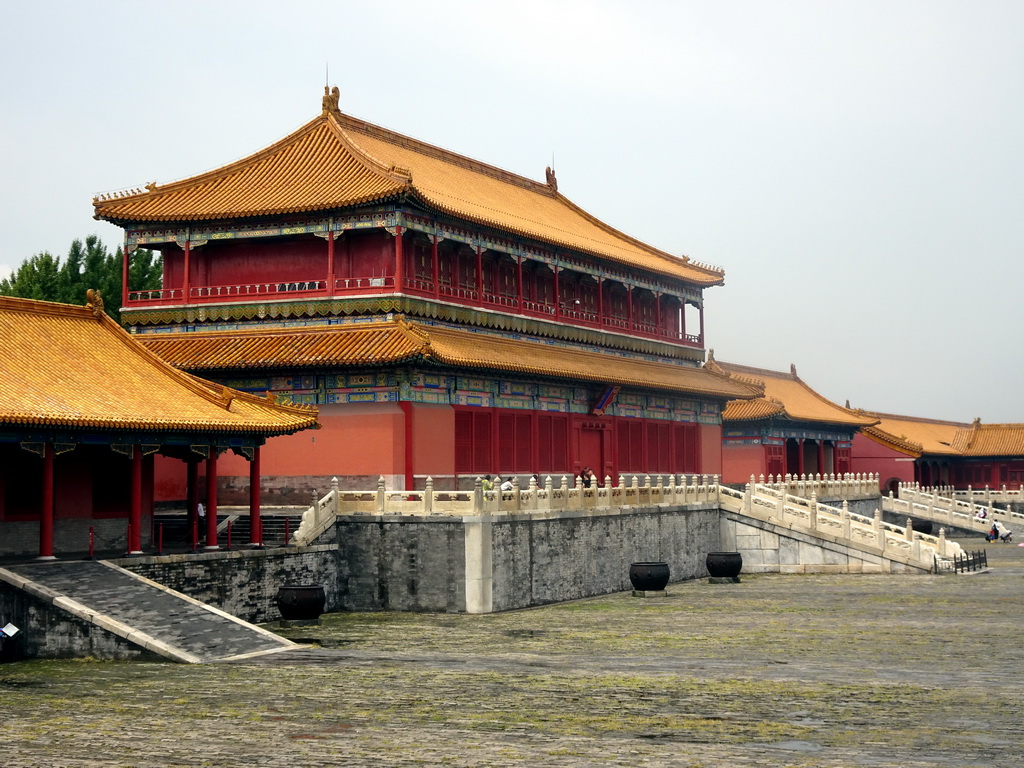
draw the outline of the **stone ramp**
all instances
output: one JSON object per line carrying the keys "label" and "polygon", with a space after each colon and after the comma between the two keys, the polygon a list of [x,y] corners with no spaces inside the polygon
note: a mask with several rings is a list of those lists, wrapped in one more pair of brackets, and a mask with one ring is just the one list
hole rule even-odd
{"label": "stone ramp", "polygon": [[105,561],[49,561],[9,565],[0,569],[0,579],[130,642],[172,660],[185,663],[213,662],[245,656],[284,651],[298,647],[294,643],[203,603]]}

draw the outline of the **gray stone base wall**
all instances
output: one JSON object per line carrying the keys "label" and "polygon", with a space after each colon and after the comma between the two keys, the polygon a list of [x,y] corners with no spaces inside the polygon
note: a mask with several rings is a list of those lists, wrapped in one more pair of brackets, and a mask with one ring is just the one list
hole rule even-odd
{"label": "gray stone base wall", "polygon": [[160,656],[128,642],[123,638],[85,621],[51,604],[45,600],[20,590],[0,580],[0,626],[9,622],[23,630],[9,640],[5,640],[0,655],[0,660],[11,661],[26,658],[80,658],[89,657],[106,660],[166,660]]}
{"label": "gray stone base wall", "polygon": [[626,513],[562,512],[549,519],[530,519],[528,515],[497,517],[492,521],[492,606],[494,610],[506,610],[587,597],[630,589],[629,567],[632,562],[668,562],[672,582],[707,576],[705,561],[707,552],[719,550],[719,511],[717,506],[680,508],[635,508]]}
{"label": "gray stone base wall", "polygon": [[244,620],[257,623],[280,619],[276,601],[277,590],[283,585],[323,585],[327,599],[325,611],[344,610],[340,595],[338,575],[338,549],[336,545],[323,544],[306,547],[190,554],[155,557],[126,558],[114,561],[117,565],[213,606]]}
{"label": "gray stone base wall", "polygon": [[455,612],[465,611],[465,533],[462,518],[383,516],[345,516],[338,518],[335,528],[338,540],[338,579],[340,607],[346,610],[366,611],[379,610]]}

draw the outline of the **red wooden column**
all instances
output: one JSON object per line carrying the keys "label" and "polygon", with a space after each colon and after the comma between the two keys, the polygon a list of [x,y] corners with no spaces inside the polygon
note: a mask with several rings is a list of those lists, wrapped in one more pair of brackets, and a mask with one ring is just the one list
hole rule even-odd
{"label": "red wooden column", "polygon": [[414,490],[415,486],[414,473],[414,445],[413,422],[413,404],[408,401],[400,401],[399,405],[403,413],[404,421],[404,490]]}
{"label": "red wooden column", "polygon": [[121,305],[127,307],[129,290],[129,274],[130,264],[129,266],[130,251],[126,243],[123,249],[122,272],[122,294]]}
{"label": "red wooden column", "polygon": [[395,284],[394,288],[395,292],[401,292],[404,286],[404,265],[403,242],[403,226],[395,226],[395,265],[394,276]]}
{"label": "red wooden column", "polygon": [[522,254],[517,254],[517,312],[522,314],[523,310],[523,275]]}
{"label": "red wooden column", "polygon": [[184,246],[184,265],[182,291],[182,302],[186,304],[190,303],[190,290],[191,248],[190,241],[186,240]]}
{"label": "red wooden column", "polygon": [[598,322],[599,326],[603,328],[604,324],[604,315],[603,311],[604,307],[603,300],[603,276],[598,275],[598,301],[597,306]]}
{"label": "red wooden column", "polygon": [[699,308],[699,317],[700,325],[699,336],[701,347],[704,343],[704,317],[703,308],[701,305]]}
{"label": "red wooden column", "polygon": [[684,299],[680,307],[680,338],[685,340],[686,336],[686,310],[685,308],[689,303]]}
{"label": "red wooden column", "polygon": [[797,472],[800,476],[805,474],[804,438],[800,438],[798,441],[798,463]]}
{"label": "red wooden column", "polygon": [[207,497],[206,514],[207,525],[205,550],[219,549],[217,538],[217,454],[215,446],[210,446],[210,456],[206,462],[206,493]]}
{"label": "red wooden column", "polygon": [[54,503],[54,447],[48,442],[44,446],[42,481],[42,501],[40,513],[40,546],[38,559],[45,560],[54,560],[53,549]]}
{"label": "red wooden column", "polygon": [[627,286],[627,321],[629,330],[633,330],[633,286]]}
{"label": "red wooden column", "polygon": [[477,245],[476,252],[476,282],[477,302],[478,306],[483,304],[483,278],[482,247]]}
{"label": "red wooden column", "polygon": [[435,298],[439,298],[440,294],[438,238],[435,233],[432,238],[432,249],[431,253],[432,263],[433,292]]}
{"label": "red wooden column", "polygon": [[333,297],[335,285],[335,233],[329,230],[327,238],[328,257],[327,280],[326,293],[327,297]]}
{"label": "red wooden column", "polygon": [[131,493],[129,517],[129,529],[128,554],[133,555],[142,554],[141,518],[142,500],[142,455],[141,446],[133,446],[131,461]]}
{"label": "red wooden column", "polygon": [[198,530],[198,516],[197,511],[199,499],[198,484],[198,461],[187,461],[187,484],[186,493],[187,515],[187,534],[190,545],[197,543],[192,538],[194,530],[198,536],[203,533]]}
{"label": "red wooden column", "polygon": [[250,461],[250,494],[249,505],[250,527],[250,545],[257,547],[263,547],[263,540],[261,510],[261,482],[260,459],[260,445],[255,445],[253,449],[253,455]]}
{"label": "red wooden column", "polygon": [[661,292],[656,292],[655,316],[656,334],[659,336],[663,336],[667,335],[662,327],[661,298]]}
{"label": "red wooden column", "polygon": [[817,447],[818,471],[819,475],[824,475],[826,473],[825,466],[825,459],[824,440],[819,440]]}
{"label": "red wooden column", "polygon": [[554,267],[554,298],[555,318],[560,320],[561,314],[561,304],[559,280],[559,273],[560,269],[557,264]]}

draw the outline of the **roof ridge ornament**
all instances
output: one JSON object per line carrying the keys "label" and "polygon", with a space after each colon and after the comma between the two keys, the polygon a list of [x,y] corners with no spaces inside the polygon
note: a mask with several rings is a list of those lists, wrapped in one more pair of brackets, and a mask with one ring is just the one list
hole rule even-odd
{"label": "roof ridge ornament", "polygon": [[86,293],[87,302],[86,307],[91,310],[94,316],[99,319],[105,314],[104,303],[99,290],[97,289],[88,289]]}
{"label": "roof ridge ornament", "polygon": [[325,115],[329,113],[340,113],[339,103],[340,97],[340,89],[336,86],[329,88],[326,84],[324,87],[324,94],[322,98],[322,114]]}
{"label": "roof ridge ornament", "polygon": [[553,191],[557,193],[558,187],[556,175],[554,169],[549,166],[545,170],[546,183]]}

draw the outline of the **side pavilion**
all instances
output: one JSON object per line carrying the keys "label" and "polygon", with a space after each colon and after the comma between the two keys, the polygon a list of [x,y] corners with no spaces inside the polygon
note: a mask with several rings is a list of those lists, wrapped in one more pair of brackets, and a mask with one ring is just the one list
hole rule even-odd
{"label": "side pavilion", "polygon": [[253,543],[260,544],[260,447],[268,438],[317,427],[317,408],[288,404],[227,388],[176,370],[140,344],[104,313],[101,298],[90,290],[90,303],[83,307],[0,296],[0,336],[4,341],[4,365],[0,367],[0,555],[34,554],[51,560],[56,552],[85,551],[92,529],[101,548],[124,547],[128,553],[139,553],[151,535],[154,494],[153,456],[158,454],[187,463],[190,531],[195,523],[199,462],[206,464],[207,548],[217,549],[216,486],[218,455],[229,450],[247,459],[250,467],[250,508]]}
{"label": "side pavilion", "polygon": [[792,365],[789,373],[717,361],[711,349],[706,368],[762,389],[765,395],[754,399],[729,401],[723,414],[723,479],[729,483],[744,483],[752,476],[834,474],[841,475],[852,471],[851,446],[857,431],[879,422],[877,418],[836,404],[808,386],[797,374],[796,367]]}

